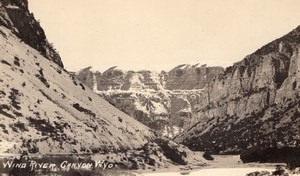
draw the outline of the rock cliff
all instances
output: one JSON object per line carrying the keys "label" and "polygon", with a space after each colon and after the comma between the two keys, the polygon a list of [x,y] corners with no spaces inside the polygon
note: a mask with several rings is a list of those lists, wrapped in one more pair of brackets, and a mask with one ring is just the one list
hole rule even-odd
{"label": "rock cliff", "polygon": [[52,44],[49,43],[47,39],[44,31],[41,27],[38,21],[35,19],[33,14],[29,12],[28,8],[28,4],[27,0],[1,0],[0,5],[0,25],[5,27],[11,30],[13,34],[14,34],[24,42],[41,53],[44,57],[54,62],[63,68],[63,64],[60,57],[58,53],[55,49]]}
{"label": "rock cliff", "polygon": [[253,146],[260,146],[271,147],[282,145],[288,147],[298,146],[300,141],[299,135],[299,105],[300,101],[299,94],[299,74],[300,27],[298,27],[286,35],[262,47],[252,54],[247,56],[241,61],[236,63],[225,70],[224,74],[218,76],[212,83],[209,92],[209,103],[205,103],[197,105],[195,113],[199,120],[194,126],[176,138],[176,141],[180,142],[188,146],[194,150],[201,150],[212,151],[216,153],[239,153],[244,150]]}
{"label": "rock cliff", "polygon": [[198,65],[180,65],[168,72],[164,71],[160,72],[161,73],[146,70],[142,71],[127,71],[121,70],[116,67],[112,67],[102,73],[98,72],[93,72],[90,67],[83,69],[74,76],[91,88],[101,96],[119,109],[133,117],[139,121],[163,135],[171,138],[185,130],[198,120],[193,118],[194,105],[208,100],[202,98],[207,92],[205,89],[213,79],[217,75],[224,72],[223,67],[208,67],[205,65]]}

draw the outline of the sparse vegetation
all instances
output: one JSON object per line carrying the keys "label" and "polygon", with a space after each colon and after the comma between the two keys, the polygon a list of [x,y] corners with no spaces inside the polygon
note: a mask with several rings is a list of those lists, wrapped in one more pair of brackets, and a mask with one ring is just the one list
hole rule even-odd
{"label": "sparse vegetation", "polygon": [[18,133],[20,131],[21,132],[28,131],[28,129],[25,124],[21,122],[16,122],[18,123],[12,124],[9,126],[11,127],[13,131]]}
{"label": "sparse vegetation", "polygon": [[57,71],[57,73],[61,74],[62,72],[60,68],[57,68],[52,65],[50,65],[51,67]]}
{"label": "sparse vegetation", "polygon": [[74,108],[81,112],[83,112],[88,115],[92,117],[96,117],[96,114],[92,112],[92,111],[82,107],[82,105],[81,107],[79,103],[74,103],[73,106]]}
{"label": "sparse vegetation", "polygon": [[4,60],[1,60],[1,63],[6,65],[11,66],[11,64]]}
{"label": "sparse vegetation", "polygon": [[8,130],[7,130],[5,125],[4,124],[0,124],[0,128],[2,128],[2,131],[7,134],[8,134]]}
{"label": "sparse vegetation", "polygon": [[89,101],[93,102],[92,101],[92,98],[90,97],[88,97]]}
{"label": "sparse vegetation", "polygon": [[23,114],[19,112],[14,110],[13,113],[14,115],[18,117],[22,117],[23,115]]}
{"label": "sparse vegetation", "polygon": [[82,90],[85,90],[85,88],[83,84],[81,83],[78,84],[81,86]]}
{"label": "sparse vegetation", "polygon": [[16,55],[14,58],[14,64],[19,67],[20,67],[20,60]]}
{"label": "sparse vegetation", "polygon": [[6,96],[6,93],[4,91],[0,90],[0,98],[2,98]]}
{"label": "sparse vegetation", "polygon": [[9,97],[11,101],[11,105],[16,109],[19,110],[21,109],[20,105],[20,101],[19,103],[17,97],[18,96],[22,95],[18,92],[20,91],[14,88],[11,88],[10,96]]}
{"label": "sparse vegetation", "polygon": [[50,85],[47,80],[44,76],[43,71],[43,69],[40,69],[39,72],[40,73],[35,75],[48,89],[50,86]]}
{"label": "sparse vegetation", "polygon": [[123,121],[121,117],[118,117],[119,122],[123,123],[121,122]]}
{"label": "sparse vegetation", "polygon": [[5,116],[10,118],[15,119],[15,117],[7,112],[8,111],[11,109],[10,106],[6,105],[7,104],[4,104],[0,105],[0,114],[1,114]]}
{"label": "sparse vegetation", "polygon": [[61,93],[62,98],[65,99],[66,99],[66,98],[65,94]]}
{"label": "sparse vegetation", "polygon": [[47,98],[49,101],[54,102],[54,100],[41,89],[39,89],[39,90],[43,96]]}

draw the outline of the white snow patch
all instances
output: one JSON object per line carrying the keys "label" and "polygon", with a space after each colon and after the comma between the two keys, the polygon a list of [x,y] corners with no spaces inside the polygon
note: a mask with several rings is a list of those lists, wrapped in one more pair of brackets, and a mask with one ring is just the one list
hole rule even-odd
{"label": "white snow patch", "polygon": [[132,85],[130,89],[133,90],[143,89],[144,88],[143,84],[141,80],[143,79],[142,75],[137,73],[133,73],[133,74],[130,80],[131,84]]}
{"label": "white snow patch", "polygon": [[19,9],[19,7],[17,6],[11,5],[7,5],[6,8],[13,9]]}
{"label": "white snow patch", "polygon": [[178,126],[173,126],[174,132],[175,137],[177,135],[183,131],[183,128],[177,127]]}
{"label": "white snow patch", "polygon": [[158,87],[163,90],[164,88],[163,89],[162,85],[165,85],[161,83],[160,74],[156,72],[150,72],[150,76],[152,80],[157,86]]}
{"label": "white snow patch", "polygon": [[179,112],[188,113],[193,111],[190,109],[192,109],[190,105],[187,105],[189,106],[185,108],[180,110]]}
{"label": "white snow patch", "polygon": [[182,69],[184,66],[186,69],[187,65],[188,64],[184,64],[177,66],[176,69]]}
{"label": "white snow patch", "polygon": [[143,106],[140,102],[136,101],[134,104],[137,109],[147,114],[148,116],[150,114],[148,110],[147,110],[145,106]]}
{"label": "white snow patch", "polygon": [[166,108],[164,107],[162,103],[158,103],[158,102],[151,101],[151,102],[153,105],[153,113],[156,114],[167,114],[168,112]]}
{"label": "white snow patch", "polygon": [[174,94],[180,94],[178,95],[183,94],[189,95],[193,93],[198,93],[199,94],[203,92],[205,90],[203,89],[198,89],[184,90],[177,89],[177,90],[170,91]]}
{"label": "white snow patch", "polygon": [[164,94],[165,97],[169,97],[170,95],[168,91],[167,89],[166,91],[165,85],[165,81],[161,79],[160,74],[156,72],[151,72],[150,75],[151,78],[154,83],[156,84],[158,88],[160,93]]}
{"label": "white snow patch", "polygon": [[93,74],[93,91],[97,92],[97,88],[98,90],[97,85],[96,74]]}
{"label": "white snow patch", "polygon": [[183,131],[183,128],[182,128],[175,126],[170,127],[170,126],[165,125],[164,130],[162,133],[162,135],[167,137],[172,138],[179,134]]}

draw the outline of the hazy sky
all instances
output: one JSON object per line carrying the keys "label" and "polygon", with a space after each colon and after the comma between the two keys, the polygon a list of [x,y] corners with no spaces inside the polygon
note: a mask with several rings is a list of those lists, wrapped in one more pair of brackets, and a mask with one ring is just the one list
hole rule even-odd
{"label": "hazy sky", "polygon": [[194,64],[198,63],[202,64],[228,66],[235,62],[240,60],[257,49],[271,41],[285,34],[300,25],[300,0],[169,0],[42,0],[29,0],[30,9],[40,21],[50,42],[54,43],[60,54],[67,69],[74,71],[91,65],[96,69],[103,71],[112,66],[118,65],[120,68],[137,70],[141,69],[158,70],[169,69],[183,63]]}

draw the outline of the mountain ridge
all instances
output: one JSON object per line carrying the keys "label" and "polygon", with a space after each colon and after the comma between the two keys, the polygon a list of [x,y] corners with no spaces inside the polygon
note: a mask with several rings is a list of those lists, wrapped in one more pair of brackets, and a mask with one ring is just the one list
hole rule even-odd
{"label": "mountain ridge", "polygon": [[212,84],[212,88],[210,91],[210,102],[197,107],[196,114],[201,120],[191,128],[176,138],[176,141],[184,144],[194,150],[204,150],[219,153],[238,153],[251,147],[259,145],[268,147],[280,145],[289,146],[297,146],[298,141],[296,125],[298,124],[299,108],[297,104],[299,100],[299,68],[300,29],[300,25],[288,34],[267,44],[225,70],[224,74],[219,75]]}
{"label": "mountain ridge", "polygon": [[95,70],[91,71],[91,67],[85,68],[78,72],[72,74],[86,85],[87,85],[101,96],[122,111],[134,117],[149,127],[156,130],[161,134],[165,136],[173,137],[193,123],[188,121],[194,121],[192,115],[192,111],[194,104],[200,100],[207,84],[209,82],[218,74],[223,72],[223,67],[208,67],[205,65],[193,65],[183,64],[172,69],[168,72],[165,71],[157,72],[145,70],[137,71],[133,71],[129,70],[125,71],[114,66],[101,73]]}

